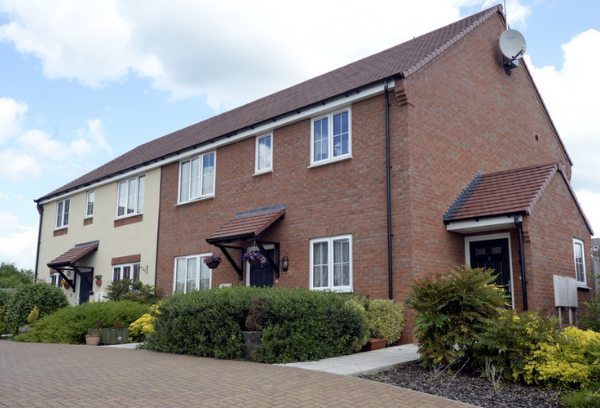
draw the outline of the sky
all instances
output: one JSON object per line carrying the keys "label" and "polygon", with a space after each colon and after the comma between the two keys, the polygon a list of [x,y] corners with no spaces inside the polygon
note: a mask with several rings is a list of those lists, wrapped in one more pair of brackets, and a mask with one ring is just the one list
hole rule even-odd
{"label": "sky", "polygon": [[39,216],[33,201],[141,144],[193,124],[220,113],[406,41],[497,4],[506,4],[509,27],[521,31],[527,42],[525,60],[573,163],[572,185],[596,235],[600,237],[600,92],[600,0],[447,0],[407,1],[391,0],[341,0],[290,2],[278,0],[212,0],[0,0],[0,261],[12,263],[21,268],[34,270]]}

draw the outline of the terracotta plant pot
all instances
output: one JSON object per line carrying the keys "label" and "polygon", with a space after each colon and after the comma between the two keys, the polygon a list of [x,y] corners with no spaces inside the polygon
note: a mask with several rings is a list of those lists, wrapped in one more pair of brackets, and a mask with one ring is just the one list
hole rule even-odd
{"label": "terracotta plant pot", "polygon": [[364,347],[364,351],[371,351],[385,348],[387,341],[387,339],[383,338],[373,338],[369,340],[368,340],[367,344]]}
{"label": "terracotta plant pot", "polygon": [[100,342],[100,334],[88,334],[84,337],[86,337],[86,343],[87,345],[98,346]]}
{"label": "terracotta plant pot", "polygon": [[102,281],[100,280],[96,280],[95,282],[97,286],[101,286],[102,285]]}

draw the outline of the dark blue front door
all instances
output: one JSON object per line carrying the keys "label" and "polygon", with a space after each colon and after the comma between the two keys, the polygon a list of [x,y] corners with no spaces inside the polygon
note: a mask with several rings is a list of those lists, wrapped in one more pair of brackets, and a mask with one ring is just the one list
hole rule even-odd
{"label": "dark blue front door", "polygon": [[79,276],[79,291],[78,304],[82,304],[88,302],[90,293],[92,290],[92,271],[87,273],[81,273]]}
{"label": "dark blue front door", "polygon": [[508,239],[497,239],[493,240],[470,242],[470,264],[472,268],[478,268],[493,269],[497,275],[496,283],[504,287],[508,294],[511,290],[510,261]]}
{"label": "dark blue front door", "polygon": [[[272,287],[274,283],[274,272],[269,263],[260,264],[252,266],[250,266],[250,286],[267,287]],[[267,250],[267,254],[272,258],[274,254],[274,250]]]}

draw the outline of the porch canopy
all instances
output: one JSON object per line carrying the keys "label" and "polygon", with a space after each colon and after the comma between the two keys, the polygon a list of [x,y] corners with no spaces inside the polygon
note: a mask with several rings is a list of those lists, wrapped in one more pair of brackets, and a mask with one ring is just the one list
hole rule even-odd
{"label": "porch canopy", "polygon": [[[277,278],[279,278],[279,243],[265,241],[260,239],[260,234],[267,230],[275,223],[285,217],[286,204],[279,204],[281,205],[272,206],[238,213],[231,219],[206,239],[207,243],[216,246],[220,249],[239,275],[241,281],[243,278],[242,258],[245,248],[240,246],[227,245],[236,242],[252,241],[259,249],[261,253],[275,272]],[[274,256],[270,257],[264,247],[264,244],[271,244],[275,247]],[[239,262],[235,260],[229,252],[230,249],[239,251]]]}
{"label": "porch canopy", "polygon": [[502,229],[515,228],[522,219],[522,215],[530,215],[535,206],[559,168],[558,162],[542,165],[486,174],[477,174],[444,215],[444,221],[448,231],[465,234]]}
{"label": "porch canopy", "polygon": [[[75,289],[76,277],[84,272],[93,272],[94,268],[92,267],[74,265],[80,260],[92,252],[97,250],[99,245],[99,241],[95,241],[78,244],[47,264],[47,266],[57,271],[66,282],[67,280],[74,293]],[[66,276],[65,271],[74,271],[75,274],[72,280]]]}

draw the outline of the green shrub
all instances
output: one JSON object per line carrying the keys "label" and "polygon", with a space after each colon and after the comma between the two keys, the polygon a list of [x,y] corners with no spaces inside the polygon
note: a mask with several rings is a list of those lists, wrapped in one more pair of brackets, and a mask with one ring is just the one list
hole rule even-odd
{"label": "green shrub", "polygon": [[98,328],[98,321],[104,321],[106,326],[111,327],[117,322],[123,322],[125,327],[142,316],[147,310],[147,306],[136,302],[128,301],[113,302],[95,302],[64,308],[52,314],[39,319],[31,331],[17,336],[13,339],[20,341],[51,343],[83,344],[89,328]]}
{"label": "green shrub", "polygon": [[415,324],[421,363],[426,366],[437,365],[450,365],[469,355],[470,349],[478,334],[485,330],[485,321],[498,315],[500,308],[507,306],[506,295],[502,288],[494,284],[495,278],[492,270],[472,269],[467,266],[455,266],[448,274],[431,277],[412,284],[412,292],[409,296],[407,302],[416,312]]}
{"label": "green shrub", "polygon": [[158,302],[160,298],[160,294],[155,286],[147,285],[143,285],[141,281],[132,281],[129,279],[121,279],[123,280],[112,282],[107,288],[105,296],[108,300],[113,301],[127,300],[145,304],[153,304]]}
{"label": "green shrub", "polygon": [[581,327],[587,328],[596,332],[600,332],[600,292],[597,292],[591,301],[587,302],[583,302],[583,306],[581,310],[580,315],[579,323]]}
{"label": "green shrub", "polygon": [[6,308],[5,314],[6,331],[14,335],[18,333],[19,327],[27,324],[27,318],[32,309],[36,306],[39,313],[39,318],[49,315],[60,309],[67,307],[69,303],[66,296],[61,289],[45,283],[32,283],[19,286],[10,299]]}
{"label": "green shrub", "polygon": [[368,300],[365,312],[371,337],[374,338],[383,338],[387,339],[387,344],[392,344],[401,337],[404,326],[404,322],[403,307],[401,303],[394,303],[393,300],[383,299]]}
{"label": "green shrub", "polygon": [[241,335],[253,298],[265,299],[269,305],[256,358],[259,362],[274,363],[314,360],[354,352],[358,338],[364,337],[368,329],[364,315],[346,304],[347,297],[336,293],[311,291],[304,289],[285,289],[242,287],[233,287],[169,296],[160,308],[161,313],[154,324],[154,332],[147,336],[144,347],[152,350],[228,359],[243,358],[245,351],[245,344]]}
{"label": "green shrub", "polygon": [[564,393],[561,399],[564,406],[568,408],[600,408],[600,383],[595,383],[587,389],[581,390],[575,390],[569,391]]}
{"label": "green shrub", "polygon": [[558,332],[555,328],[557,321],[556,317],[543,316],[536,312],[530,311],[519,315],[514,310],[502,310],[498,316],[490,319],[486,319],[483,332],[479,333],[475,336],[476,340],[472,347],[474,360],[474,364],[483,371],[486,357],[491,359],[491,363],[498,369],[503,369],[504,377],[516,382],[524,380],[524,369],[529,357],[546,342],[551,342],[555,339]]}

